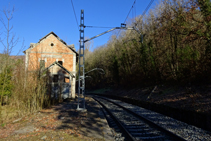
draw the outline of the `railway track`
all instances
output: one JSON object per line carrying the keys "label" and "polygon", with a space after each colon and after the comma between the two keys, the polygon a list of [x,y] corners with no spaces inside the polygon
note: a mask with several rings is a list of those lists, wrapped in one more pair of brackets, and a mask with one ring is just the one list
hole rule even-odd
{"label": "railway track", "polygon": [[180,123],[180,122],[170,118],[162,115],[158,113],[154,112],[129,104],[116,100],[100,97],[93,97],[103,108],[104,113],[107,119],[110,126],[115,130],[117,134],[115,138],[117,138],[114,140],[160,140],[164,141],[177,140],[210,140],[211,138],[210,133],[202,130],[202,131],[197,128],[198,127],[193,127],[188,125],[184,123]]}

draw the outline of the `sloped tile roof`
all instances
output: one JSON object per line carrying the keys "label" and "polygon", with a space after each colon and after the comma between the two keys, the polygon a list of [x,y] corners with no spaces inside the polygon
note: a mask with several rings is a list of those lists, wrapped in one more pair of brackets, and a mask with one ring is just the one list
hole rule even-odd
{"label": "sloped tile roof", "polygon": [[[78,55],[78,54],[75,49],[74,44],[69,45],[68,46],[66,42],[61,39],[52,31],[38,41],[39,44],[40,42],[51,34],[52,34],[60,41],[64,44],[75,53],[76,53],[77,57]],[[37,44],[35,43],[30,43],[30,47],[27,49],[28,51],[28,49],[33,47]],[[24,54],[26,52],[26,49],[25,51],[23,51]]]}

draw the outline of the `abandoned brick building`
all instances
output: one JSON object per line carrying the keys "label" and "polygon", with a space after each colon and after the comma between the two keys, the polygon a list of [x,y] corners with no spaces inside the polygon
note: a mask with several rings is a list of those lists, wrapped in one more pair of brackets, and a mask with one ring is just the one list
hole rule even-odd
{"label": "abandoned brick building", "polygon": [[39,69],[48,70],[51,82],[51,97],[58,97],[59,91],[64,99],[69,98],[75,98],[75,94],[76,72],[76,65],[78,53],[77,53],[73,44],[72,45],[68,45],[62,40],[53,32],[51,32],[48,34],[40,39],[38,43],[31,43],[29,48],[28,49],[24,51],[25,55],[25,62],[26,70],[30,71],[34,71]]}

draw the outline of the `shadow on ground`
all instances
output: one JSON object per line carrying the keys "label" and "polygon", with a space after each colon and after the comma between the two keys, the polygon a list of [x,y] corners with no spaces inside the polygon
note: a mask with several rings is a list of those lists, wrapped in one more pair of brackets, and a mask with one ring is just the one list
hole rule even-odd
{"label": "shadow on ground", "polygon": [[109,133],[109,129],[105,118],[102,113],[101,109],[97,103],[92,99],[88,97],[86,99],[86,106],[87,112],[85,112],[77,111],[77,101],[72,100],[64,102],[63,103],[56,106],[54,106],[55,109],[58,113],[58,117],[57,115],[58,120],[61,120],[61,125],[56,127],[56,130],[59,130],[70,129],[78,135],[79,135],[105,140],[110,140],[111,133]]}

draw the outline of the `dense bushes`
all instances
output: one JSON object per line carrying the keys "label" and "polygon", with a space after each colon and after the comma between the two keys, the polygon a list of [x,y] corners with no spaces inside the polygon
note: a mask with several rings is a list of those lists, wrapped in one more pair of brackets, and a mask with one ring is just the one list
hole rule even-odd
{"label": "dense bushes", "polygon": [[[0,26],[2,33],[6,34],[0,34],[0,41],[2,54],[0,54],[0,124],[5,125],[1,123],[13,118],[17,118],[34,112],[50,105],[50,97],[47,91],[48,82],[47,79],[49,77],[40,77],[39,70],[32,72],[27,72],[25,68],[24,56],[18,56],[20,57],[10,55],[15,46],[16,48],[20,41],[18,37],[16,37],[13,31],[13,27],[11,24],[11,20],[13,19],[13,15],[15,10],[9,6],[8,8],[1,9],[1,15]],[[24,47],[24,40],[22,43],[22,47]],[[17,59],[21,57],[23,59]]]}
{"label": "dense bushes", "polygon": [[1,74],[0,72],[1,79],[0,77],[1,99],[0,104],[1,102],[0,109],[0,123],[4,122],[15,117],[21,117],[27,114],[33,113],[37,111],[37,110],[41,110],[42,108],[50,106],[51,102],[50,100],[49,93],[47,93],[48,85],[47,76],[43,77],[40,77],[38,71],[30,72],[25,71],[25,66],[23,61],[21,60],[17,60],[9,59],[10,61],[10,69],[5,72],[8,72],[6,73],[5,74],[3,70]]}
{"label": "dense bushes", "polygon": [[210,40],[211,32],[211,2],[207,0],[162,0],[154,9],[150,11],[148,15],[141,19],[141,16],[136,17],[135,22],[130,25],[131,26],[138,25],[136,26],[144,36],[143,42],[140,42],[141,37],[136,31],[130,31],[122,32],[120,36],[113,35],[107,44],[94,50],[86,59],[86,69],[87,71],[93,68],[104,68],[106,75],[92,74],[92,81],[87,80],[87,87],[102,87],[111,85],[138,86],[150,85],[160,83],[167,83],[171,82],[175,83],[206,82],[210,81],[211,65],[210,59],[211,55],[211,44]]}
{"label": "dense bushes", "polygon": [[0,94],[1,98],[6,97],[12,96],[11,95],[11,94],[13,86],[11,79],[12,79],[12,72],[11,68],[8,67],[3,70],[2,71],[0,74]]}

